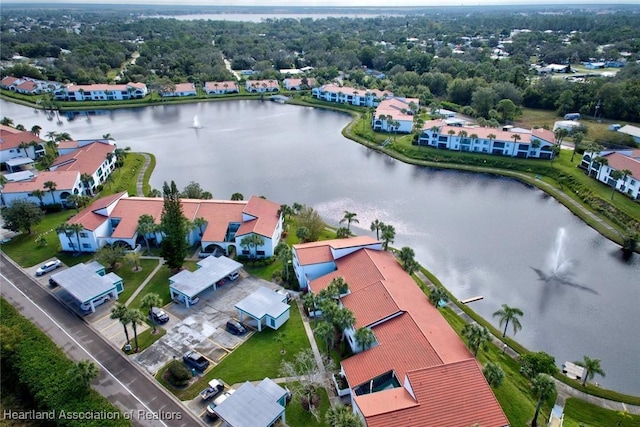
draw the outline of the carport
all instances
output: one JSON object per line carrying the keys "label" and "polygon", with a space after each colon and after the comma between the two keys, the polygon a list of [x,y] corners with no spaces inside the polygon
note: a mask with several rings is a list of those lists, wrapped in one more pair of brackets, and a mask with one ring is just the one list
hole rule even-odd
{"label": "carport", "polygon": [[285,422],[285,408],[287,395],[287,391],[281,387],[271,379],[266,378],[256,385],[248,381],[241,386],[232,394],[213,410],[217,415],[229,425],[236,427],[269,427],[275,425],[279,420],[283,425]]}
{"label": "carport", "polygon": [[240,270],[243,265],[236,261],[223,256],[217,257],[209,256],[197,262],[198,268],[195,272],[184,270],[169,278],[171,298],[183,302],[189,308],[189,300],[193,298],[210,287],[217,290],[217,282],[231,274]]}
{"label": "carport", "polygon": [[122,279],[114,273],[104,274],[104,267],[95,261],[88,264],[79,264],[57,273],[53,274],[51,277],[57,284],[71,295],[81,304],[89,303],[91,307],[91,313],[95,312],[94,300],[108,294],[114,299],[118,299],[118,294],[124,290]]}
{"label": "carport", "polygon": [[258,330],[261,331],[261,326],[264,324],[276,330],[289,319],[290,312],[290,306],[285,303],[287,296],[265,287],[261,287],[240,301],[235,306],[239,313],[239,318],[241,322],[244,314],[250,317],[257,321]]}
{"label": "carport", "polygon": [[33,164],[34,162],[31,158],[25,157],[19,157],[11,159],[10,159],[5,162],[8,170],[11,173],[15,172],[20,171],[22,166]]}

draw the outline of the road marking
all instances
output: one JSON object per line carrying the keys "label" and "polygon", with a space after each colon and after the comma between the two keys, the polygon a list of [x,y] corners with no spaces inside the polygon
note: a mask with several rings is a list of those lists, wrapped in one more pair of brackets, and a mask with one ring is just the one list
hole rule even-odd
{"label": "road marking", "polygon": [[[120,386],[126,390],[152,415],[157,414],[152,410],[142,401],[126,386],[116,377],[90,353],[54,319],[28,296],[4,275],[0,273],[0,277],[4,278],[7,282],[35,307],[39,310],[57,327],[65,334],[95,362],[105,372],[115,380]],[[159,419],[157,421],[165,427],[170,427],[165,423]]]}

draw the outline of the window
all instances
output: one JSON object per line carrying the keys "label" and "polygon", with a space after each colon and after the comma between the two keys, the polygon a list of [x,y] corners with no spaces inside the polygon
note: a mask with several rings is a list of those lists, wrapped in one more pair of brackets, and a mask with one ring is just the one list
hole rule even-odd
{"label": "window", "polygon": [[89,249],[91,245],[86,243],[83,243],[82,246],[83,248],[88,249]]}
{"label": "window", "polygon": [[273,318],[269,318],[269,324],[270,326],[275,328],[275,324],[276,324],[275,320]]}
{"label": "window", "polygon": [[256,251],[256,254],[260,256],[264,256],[265,255],[265,251],[261,250],[257,250],[259,251]]}
{"label": "window", "polygon": [[84,232],[81,232],[80,235],[81,238],[87,238],[88,236],[88,234]]}

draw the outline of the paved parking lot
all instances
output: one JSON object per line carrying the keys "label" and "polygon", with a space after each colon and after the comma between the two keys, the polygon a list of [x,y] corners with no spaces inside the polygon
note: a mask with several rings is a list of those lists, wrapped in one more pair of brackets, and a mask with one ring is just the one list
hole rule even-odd
{"label": "paved parking lot", "polygon": [[230,334],[225,329],[226,322],[230,319],[238,316],[235,304],[262,286],[276,290],[281,288],[270,282],[253,277],[248,277],[244,272],[240,278],[232,282],[226,282],[222,287],[215,291],[209,289],[198,295],[200,301],[194,306],[187,308],[183,304],[175,302],[163,307],[170,317],[170,321],[163,327],[167,330],[167,334],[133,358],[139,363],[152,375],[174,358],[181,360],[183,354],[188,350],[195,349],[209,359],[212,366],[219,362],[239,345],[251,336],[254,331],[250,328],[247,334],[241,337]]}

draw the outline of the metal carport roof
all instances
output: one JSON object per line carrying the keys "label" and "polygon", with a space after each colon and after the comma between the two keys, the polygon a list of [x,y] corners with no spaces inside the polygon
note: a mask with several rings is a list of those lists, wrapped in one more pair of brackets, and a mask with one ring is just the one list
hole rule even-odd
{"label": "metal carport roof", "polygon": [[[286,395],[286,391],[270,379],[266,378],[256,386],[249,382],[245,383],[223,402],[215,408],[215,411],[225,422],[234,427],[266,427],[270,426],[279,418],[283,415],[285,408],[277,402]],[[280,395],[276,396],[278,390]]]}
{"label": "metal carport roof", "polygon": [[194,297],[208,288],[213,286],[220,280],[232,273],[239,270],[243,265],[235,260],[222,256],[218,257],[210,256],[196,263],[200,268],[193,272],[187,270],[183,270],[170,278],[170,288],[190,298]]}
{"label": "metal carport roof", "polygon": [[78,264],[51,276],[53,280],[81,303],[85,303],[94,299],[116,288],[115,282],[123,280],[112,272],[106,276],[100,276],[93,267],[85,264]]}
{"label": "metal carport roof", "polygon": [[289,305],[282,301],[287,297],[266,287],[261,287],[240,301],[235,306],[235,308],[259,320],[263,319],[265,315],[275,318],[278,318],[281,314],[290,309]]}

